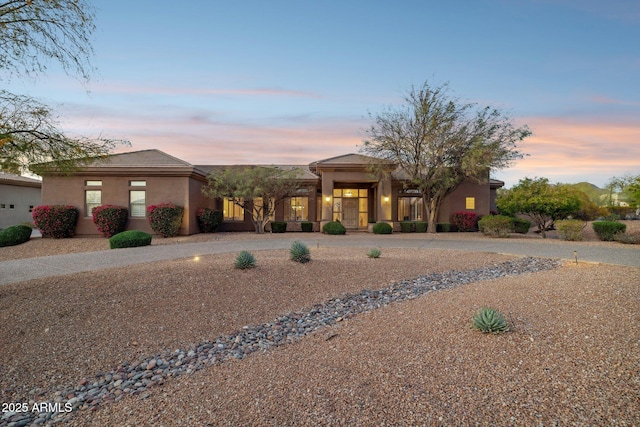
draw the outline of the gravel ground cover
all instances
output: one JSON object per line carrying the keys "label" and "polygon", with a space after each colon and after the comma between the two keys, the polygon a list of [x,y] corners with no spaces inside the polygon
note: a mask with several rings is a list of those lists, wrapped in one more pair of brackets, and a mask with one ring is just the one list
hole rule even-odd
{"label": "gravel ground cover", "polygon": [[[74,409],[69,423],[73,425],[511,425],[640,425],[640,304],[640,269],[580,263],[518,276],[474,282],[458,288],[442,290],[337,321],[298,341],[252,353],[244,358],[157,382],[135,395],[119,394],[113,403],[86,410]],[[234,253],[204,257],[199,261],[179,260],[37,280],[0,287],[0,402],[39,402],[55,398],[47,393],[72,387],[86,387],[105,378],[98,375],[145,362],[143,373],[135,382],[150,381],[165,361],[149,357],[181,349],[186,357],[200,343],[273,320],[290,313],[366,289],[379,289],[412,277],[455,270],[469,271],[494,266],[513,259],[506,255],[444,251],[384,249],[381,259],[368,259],[363,249],[312,249],[312,262],[303,266],[289,261],[286,251],[255,252],[259,267],[246,271],[233,270]],[[514,331],[501,335],[485,335],[470,329],[470,319],[478,308],[489,305],[503,311],[511,322]],[[94,239],[73,239],[61,242],[89,241]]]}

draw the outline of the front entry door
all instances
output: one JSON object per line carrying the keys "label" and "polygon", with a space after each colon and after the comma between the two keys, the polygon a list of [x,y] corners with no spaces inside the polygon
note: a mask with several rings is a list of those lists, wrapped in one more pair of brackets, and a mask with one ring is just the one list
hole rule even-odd
{"label": "front entry door", "polygon": [[348,229],[354,229],[358,228],[358,222],[359,204],[357,198],[343,198],[343,226]]}

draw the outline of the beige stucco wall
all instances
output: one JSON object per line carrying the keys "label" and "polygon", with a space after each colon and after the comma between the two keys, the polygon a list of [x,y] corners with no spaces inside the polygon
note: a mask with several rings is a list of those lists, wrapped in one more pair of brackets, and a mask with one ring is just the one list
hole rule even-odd
{"label": "beige stucco wall", "polygon": [[[146,190],[146,206],[170,202],[185,208],[180,234],[185,235],[199,232],[195,216],[196,208],[201,207],[209,207],[214,205],[213,201],[205,200],[200,194],[201,182],[187,176],[123,176],[47,176],[43,181],[41,205],[68,204],[77,208],[80,212],[76,234],[81,235],[99,234],[90,215],[85,211],[85,190],[102,189],[102,205],[109,204],[124,206],[129,208],[129,190]],[[147,218],[129,218],[127,229],[134,229],[152,233]],[[102,187],[86,187],[86,180],[102,180]],[[141,181],[146,181],[146,187],[129,187],[130,180]]]}

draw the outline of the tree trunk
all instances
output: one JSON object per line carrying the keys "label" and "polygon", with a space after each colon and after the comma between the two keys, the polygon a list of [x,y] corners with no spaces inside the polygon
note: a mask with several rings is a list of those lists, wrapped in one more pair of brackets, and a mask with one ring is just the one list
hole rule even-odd
{"label": "tree trunk", "polygon": [[435,198],[431,198],[427,203],[426,198],[423,198],[423,202],[425,206],[425,211],[427,218],[427,224],[428,222],[427,231],[429,233],[436,233],[437,229],[437,225],[436,220],[437,222],[438,208],[438,204]]}

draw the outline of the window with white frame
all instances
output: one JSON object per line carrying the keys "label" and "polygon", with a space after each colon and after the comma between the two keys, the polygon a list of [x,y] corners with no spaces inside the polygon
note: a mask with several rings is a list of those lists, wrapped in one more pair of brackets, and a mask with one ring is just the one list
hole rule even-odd
{"label": "window with white frame", "polygon": [[130,190],[129,193],[130,216],[133,218],[142,218],[146,216],[146,190]]}
{"label": "window with white frame", "polygon": [[85,190],[85,217],[92,217],[93,213],[93,209],[101,205],[102,203],[102,190]]}

